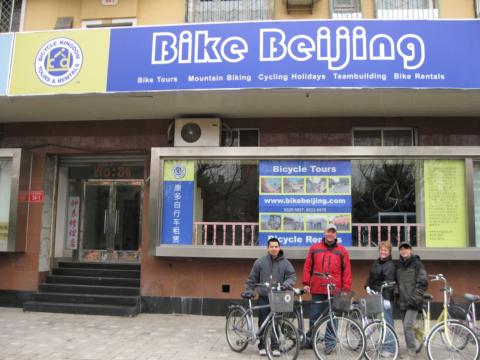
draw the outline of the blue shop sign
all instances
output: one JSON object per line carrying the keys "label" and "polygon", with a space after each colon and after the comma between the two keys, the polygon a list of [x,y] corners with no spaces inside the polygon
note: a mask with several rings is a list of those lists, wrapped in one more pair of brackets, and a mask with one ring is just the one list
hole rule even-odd
{"label": "blue shop sign", "polygon": [[407,20],[403,21],[362,20],[358,21],[285,21],[203,24],[112,29],[111,34],[107,91],[160,91],[209,89],[336,88],[480,88],[480,74],[477,63],[480,53],[480,22],[475,20],[447,21],[438,20],[430,21]]}

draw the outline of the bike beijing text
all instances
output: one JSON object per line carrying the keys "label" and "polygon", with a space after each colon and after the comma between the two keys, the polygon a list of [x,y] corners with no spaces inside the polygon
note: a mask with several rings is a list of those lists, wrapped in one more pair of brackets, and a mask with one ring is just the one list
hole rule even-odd
{"label": "bike beijing text", "polygon": [[[328,69],[337,71],[345,68],[353,61],[394,61],[398,58],[402,59],[404,69],[412,70],[421,67],[425,60],[425,45],[423,39],[415,34],[405,34],[396,39],[389,35],[380,33],[370,36],[364,27],[357,26],[351,30],[344,26],[340,26],[335,31],[323,26],[318,28],[313,36],[308,34],[299,34],[290,37],[281,29],[276,28],[260,29],[259,34],[259,48],[258,61],[263,62],[275,62],[289,59],[300,62],[313,60],[327,63]],[[249,49],[247,40],[240,36],[220,37],[210,35],[208,30],[195,31],[185,30],[178,34],[171,32],[155,32],[152,36],[152,52],[151,61],[152,65],[204,63],[237,63],[246,59]]]}

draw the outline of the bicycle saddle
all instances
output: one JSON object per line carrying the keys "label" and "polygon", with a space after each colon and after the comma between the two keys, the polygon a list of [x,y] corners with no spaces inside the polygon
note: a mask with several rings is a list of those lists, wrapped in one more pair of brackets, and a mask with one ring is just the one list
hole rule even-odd
{"label": "bicycle saddle", "polygon": [[245,291],[241,293],[241,297],[244,299],[251,299],[255,297],[255,293],[251,291]]}
{"label": "bicycle saddle", "polygon": [[475,302],[480,301],[480,295],[475,295],[467,293],[465,294],[464,295],[464,299],[470,302]]}
{"label": "bicycle saddle", "polygon": [[424,293],[423,295],[423,299],[426,300],[433,300],[433,296],[432,295],[428,293]]}

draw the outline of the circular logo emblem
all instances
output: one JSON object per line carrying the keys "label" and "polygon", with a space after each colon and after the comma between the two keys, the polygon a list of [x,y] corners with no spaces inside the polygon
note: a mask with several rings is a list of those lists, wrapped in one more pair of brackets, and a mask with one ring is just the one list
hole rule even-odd
{"label": "circular logo emblem", "polygon": [[180,179],[186,176],[186,169],[184,165],[182,164],[178,164],[173,167],[172,172],[175,179]]}
{"label": "circular logo emblem", "polygon": [[72,81],[78,74],[82,65],[83,59],[83,55],[80,46],[73,40],[66,38],[57,38],[51,40],[44,44],[42,48],[38,52],[35,61],[35,70],[38,77],[42,82],[50,86],[62,86]]}
{"label": "circular logo emblem", "polygon": [[291,295],[289,294],[285,294],[284,299],[284,300],[286,303],[290,303],[292,299]]}

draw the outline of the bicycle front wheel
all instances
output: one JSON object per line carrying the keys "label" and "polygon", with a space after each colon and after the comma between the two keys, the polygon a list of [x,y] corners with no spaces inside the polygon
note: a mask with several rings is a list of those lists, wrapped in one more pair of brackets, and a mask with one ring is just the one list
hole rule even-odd
{"label": "bicycle front wheel", "polygon": [[248,345],[248,337],[249,333],[247,313],[243,307],[237,306],[233,306],[229,311],[227,315],[226,324],[226,329],[225,327],[227,341],[231,349],[236,352],[243,352]]}
{"label": "bicycle front wheel", "polygon": [[282,317],[275,317],[268,325],[264,333],[264,340],[266,352],[269,359],[272,360],[275,358],[282,358],[286,360],[294,360],[297,358],[300,348],[300,343],[298,333],[295,326],[288,320]]}
{"label": "bicycle front wheel", "polygon": [[313,331],[312,339],[312,343],[315,355],[319,360],[329,359],[348,360],[346,359],[357,360],[363,357],[365,350],[365,335],[360,325],[353,320],[345,317],[334,317],[333,320],[326,316],[317,326]]}
{"label": "bicycle front wheel", "polygon": [[306,334],[304,320],[301,315],[300,311],[298,308],[294,308],[294,312],[285,313],[284,312],[283,317],[289,321],[294,325],[297,330],[300,341],[300,345],[306,343]]}
{"label": "bicycle front wheel", "polygon": [[457,321],[448,321],[446,325],[443,322],[436,325],[430,333],[426,341],[427,353],[429,360],[444,359],[462,359],[479,360],[479,342],[474,332],[468,327]]}
{"label": "bicycle front wheel", "polygon": [[394,329],[389,324],[385,324],[378,320],[367,325],[364,330],[366,341],[365,357],[370,360],[384,358],[392,359],[393,360],[397,359],[399,352],[399,341]]}

